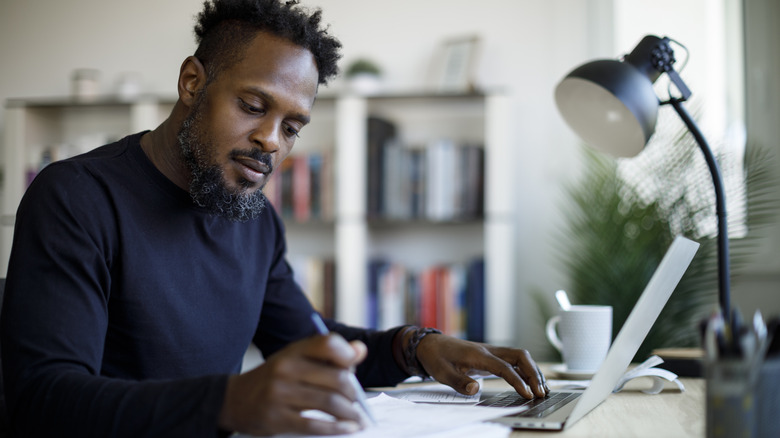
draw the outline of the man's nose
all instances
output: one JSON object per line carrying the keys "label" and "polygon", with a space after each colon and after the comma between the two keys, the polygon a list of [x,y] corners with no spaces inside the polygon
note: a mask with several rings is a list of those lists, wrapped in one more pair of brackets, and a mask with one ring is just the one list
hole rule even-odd
{"label": "man's nose", "polygon": [[263,152],[268,153],[276,152],[279,148],[280,142],[281,129],[279,124],[271,123],[266,121],[259,124],[256,128],[250,135],[250,139],[253,143],[261,148]]}

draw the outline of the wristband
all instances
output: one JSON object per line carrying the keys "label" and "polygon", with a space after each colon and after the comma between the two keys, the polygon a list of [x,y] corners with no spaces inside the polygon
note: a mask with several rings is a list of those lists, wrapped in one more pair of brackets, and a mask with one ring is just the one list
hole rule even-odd
{"label": "wristband", "polygon": [[430,377],[426,372],[424,368],[417,358],[417,348],[422,339],[429,334],[441,334],[441,331],[433,328],[417,328],[412,335],[406,347],[404,356],[405,357],[407,372],[411,375],[425,378]]}

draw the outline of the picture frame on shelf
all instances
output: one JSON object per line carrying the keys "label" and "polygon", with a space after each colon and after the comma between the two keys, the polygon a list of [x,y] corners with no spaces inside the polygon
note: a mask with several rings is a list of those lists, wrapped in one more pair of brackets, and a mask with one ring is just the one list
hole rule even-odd
{"label": "picture frame on shelf", "polygon": [[476,89],[475,78],[475,70],[480,40],[478,35],[467,35],[447,39],[441,44],[439,56],[435,58],[433,69],[434,73],[434,86],[437,91],[445,93],[465,93],[472,92]]}

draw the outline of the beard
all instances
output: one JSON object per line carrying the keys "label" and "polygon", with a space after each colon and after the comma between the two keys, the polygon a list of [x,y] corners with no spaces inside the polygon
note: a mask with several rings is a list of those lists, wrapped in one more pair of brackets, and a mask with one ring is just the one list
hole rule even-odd
{"label": "beard", "polygon": [[[228,187],[223,171],[216,162],[215,153],[216,147],[210,139],[200,131],[201,121],[201,108],[202,94],[197,100],[192,111],[185,120],[177,137],[180,145],[184,164],[189,169],[191,177],[189,188],[189,192],[193,201],[199,206],[206,209],[211,214],[223,217],[235,222],[243,222],[258,217],[265,207],[266,199],[261,188],[249,193],[252,183],[243,179],[238,182],[238,187],[234,188]],[[236,150],[231,151],[231,156],[247,156],[262,162],[272,168],[272,161],[270,156],[256,149],[242,151]]]}

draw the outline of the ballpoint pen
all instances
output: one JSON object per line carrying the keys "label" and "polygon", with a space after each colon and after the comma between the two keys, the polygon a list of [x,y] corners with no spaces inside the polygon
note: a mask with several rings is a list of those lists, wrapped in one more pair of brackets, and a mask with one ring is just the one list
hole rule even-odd
{"label": "ballpoint pen", "polygon": [[[355,390],[357,397],[357,401],[373,424],[377,424],[367,403],[367,397],[362,387],[358,381],[354,373],[350,372],[348,375],[351,383]],[[311,314],[311,318],[317,330],[320,335],[329,335],[329,330],[318,313],[315,312]]]}

